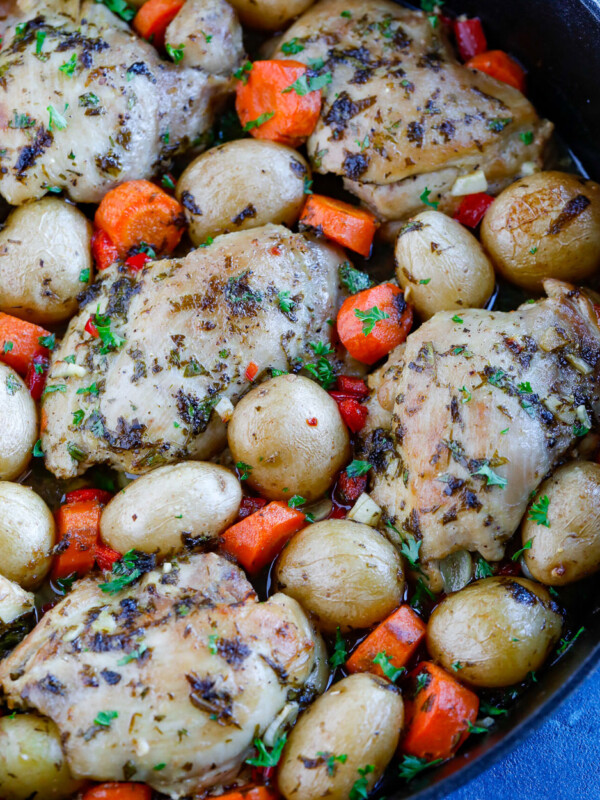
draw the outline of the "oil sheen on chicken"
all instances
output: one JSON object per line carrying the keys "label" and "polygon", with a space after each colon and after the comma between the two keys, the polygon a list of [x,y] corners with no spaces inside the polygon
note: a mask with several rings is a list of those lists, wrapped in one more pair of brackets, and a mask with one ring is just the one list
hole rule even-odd
{"label": "oil sheen on chicken", "polygon": [[[42,196],[51,189],[64,189],[70,198],[79,202],[99,202],[109,188],[126,180],[150,177],[174,156],[186,149],[211,126],[214,107],[230,87],[230,78],[211,73],[214,63],[201,61],[192,67],[161,61],[155,47],[139,38],[124,21],[109,11],[105,4],[90,1],[49,2],[21,2],[24,13],[7,28],[0,56],[0,193],[14,206]],[[239,23],[235,32],[228,36],[227,65],[220,59],[218,73],[233,70],[243,53]],[[222,22],[231,28],[231,19]]]}
{"label": "oil sheen on chicken", "polygon": [[[442,200],[441,211],[453,202],[448,193],[457,177],[482,168],[492,189],[498,189],[516,177],[524,162],[541,162],[541,151],[552,130],[551,124],[538,118],[534,108],[519,91],[483,73],[465,68],[457,59],[440,23],[433,28],[427,15],[384,0],[322,0],[307,11],[280,39],[275,58],[292,58],[317,67],[319,74],[331,74],[331,82],[323,88],[324,101],[320,119],[307,144],[314,170],[324,173],[331,172],[344,177],[345,186],[386,220],[397,220],[424,206],[420,196],[427,187],[431,193],[430,201]],[[280,48],[292,39],[295,45],[290,56]]]}
{"label": "oil sheen on chicken", "polygon": [[461,549],[477,551],[490,561],[502,558],[505,543],[515,532],[525,512],[531,493],[597,421],[600,408],[600,331],[591,301],[568,284],[547,280],[544,284],[549,297],[509,313],[472,309],[459,312],[440,312],[413,333],[372,380],[379,387],[371,402],[369,425],[362,434],[361,454],[375,466],[372,495],[398,530],[410,532],[422,541],[421,556],[427,563]]}
{"label": "oil sheen on chicken", "polygon": [[[308,343],[331,342],[331,327],[326,321],[335,317],[343,296],[339,281],[339,267],[345,260],[341,250],[274,225],[218,236],[210,246],[193,251],[185,258],[152,262],[138,274],[112,267],[88,290],[81,313],[73,319],[51,362],[43,408],[46,418],[42,441],[48,468],[60,478],[80,474],[93,463],[105,461],[120,469],[139,473],[168,462],[190,458],[207,459],[225,446],[225,426],[215,408],[223,397],[234,403],[251,387],[251,379],[269,376],[272,369],[289,371],[315,356]],[[89,319],[96,320],[100,336],[90,335]],[[286,291],[293,305],[280,303],[279,293]]]}
{"label": "oil sheen on chicken", "polygon": [[288,702],[325,687],[317,680],[319,647],[300,605],[282,594],[258,604],[253,588],[237,567],[215,554],[204,554],[148,573],[139,583],[112,594],[101,591],[99,579],[81,580],[64,600],[48,612],[27,639],[0,666],[0,682],[10,707],[34,709],[53,720],[58,726],[69,766],[74,776],[100,780],[133,780],[145,782],[174,798],[234,780],[257,737],[261,735]]}

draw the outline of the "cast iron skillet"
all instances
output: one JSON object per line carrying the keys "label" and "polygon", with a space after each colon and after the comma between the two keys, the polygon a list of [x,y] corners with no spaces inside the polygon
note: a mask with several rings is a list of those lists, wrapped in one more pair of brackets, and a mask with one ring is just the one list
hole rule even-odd
{"label": "cast iron skillet", "polygon": [[[600,71],[600,0],[453,0],[445,5],[459,13],[481,17],[490,49],[504,49],[517,56],[528,69],[528,94],[540,114],[554,121],[560,138],[567,143],[581,171],[596,180],[600,180],[600,90],[598,86]],[[392,800],[409,797],[413,800],[438,800],[456,790],[504,756],[548,717],[567,696],[582,683],[600,660],[600,594],[597,590],[597,580],[593,578],[574,585],[560,594],[576,626],[584,624],[586,630],[566,655],[538,678],[506,717],[494,727],[492,733],[482,737],[471,736],[469,745],[456,757],[419,783],[417,779],[398,790],[394,777],[388,778],[381,790]]]}

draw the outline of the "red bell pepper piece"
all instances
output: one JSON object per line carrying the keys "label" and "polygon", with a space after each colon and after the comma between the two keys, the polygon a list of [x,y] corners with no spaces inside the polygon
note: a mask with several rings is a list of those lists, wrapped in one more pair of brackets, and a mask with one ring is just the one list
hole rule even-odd
{"label": "red bell pepper piece", "polygon": [[107,491],[91,487],[76,490],[66,493],[65,498],[65,503],[72,503],[90,500],[97,500],[102,505],[106,505],[112,498],[112,494]]}
{"label": "red bell pepper piece", "polygon": [[463,198],[456,213],[453,217],[462,224],[471,228],[475,228],[479,224],[489,207],[494,201],[495,198],[485,193],[474,193],[476,194],[467,195]]}
{"label": "red bell pepper piece", "polygon": [[141,252],[127,258],[125,262],[126,266],[130,268],[131,270],[136,272],[141,270],[148,262],[152,260],[146,253]]}
{"label": "red bell pepper piece", "polygon": [[345,376],[339,376],[336,381],[336,391],[357,399],[365,399],[369,394],[369,390],[364,380],[360,378]]}
{"label": "red bell pepper piece", "polygon": [[46,382],[49,363],[49,358],[42,354],[36,354],[33,358],[28,368],[25,380],[33,400],[37,401],[41,398]]}
{"label": "red bell pepper piece", "polygon": [[94,338],[99,338],[99,333],[94,323],[92,318],[90,317],[86,323],[84,329],[88,334]]}
{"label": "red bell pepper piece", "polygon": [[353,504],[366,489],[367,485],[367,475],[362,475],[354,477],[349,476],[345,469],[339,476],[336,487],[336,495],[342,503],[348,505]]}
{"label": "red bell pepper piece", "polygon": [[104,571],[111,571],[113,564],[122,558],[122,554],[105,545],[97,544],[95,550],[95,559],[99,568]]}
{"label": "red bell pepper piece", "polygon": [[481,22],[479,18],[473,18],[471,19],[458,19],[454,21],[453,28],[460,57],[465,62],[477,55],[487,50],[487,42]]}
{"label": "red bell pepper piece", "polygon": [[261,497],[243,496],[238,514],[238,521],[254,513],[266,505],[267,500]]}
{"label": "red bell pepper piece", "polygon": [[118,250],[106,232],[96,227],[92,236],[91,245],[92,253],[97,269],[102,270],[106,269],[118,259]]}
{"label": "red bell pepper piece", "polygon": [[343,420],[350,430],[354,433],[359,432],[365,426],[368,415],[368,409],[353,398],[340,399],[334,398],[338,403],[338,407]]}

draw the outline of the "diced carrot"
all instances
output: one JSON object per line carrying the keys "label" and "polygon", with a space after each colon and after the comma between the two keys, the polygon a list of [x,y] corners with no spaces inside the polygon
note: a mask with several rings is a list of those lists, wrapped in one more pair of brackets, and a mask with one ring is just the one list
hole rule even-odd
{"label": "diced carrot", "polygon": [[184,5],[185,0],[148,0],[138,11],[133,21],[133,27],[141,37],[151,42],[157,47],[164,47],[166,29]]}
{"label": "diced carrot", "polygon": [[289,538],[304,526],[306,517],[301,511],[289,507],[285,502],[275,501],[230,527],[221,536],[223,550],[233,556],[249,573],[256,573],[275,558]]}
{"label": "diced carrot", "polygon": [[305,64],[292,60],[266,60],[254,62],[249,72],[244,72],[236,87],[236,110],[244,128],[257,138],[271,140],[294,147],[300,146],[313,131],[318,121],[322,102],[321,89],[310,90],[310,82],[315,79],[307,76],[308,71]]}
{"label": "diced carrot", "polygon": [[[81,577],[91,570],[94,566],[96,545],[98,540],[101,513],[102,507],[96,498],[73,503],[68,503],[61,506],[56,513],[56,520],[59,540],[58,553],[54,559],[52,573],[54,579],[64,578],[74,573]],[[63,542],[67,543],[66,549],[62,550]]]}
{"label": "diced carrot", "polygon": [[104,270],[111,266],[118,258],[119,254],[117,249],[106,232],[96,227],[92,236],[91,245],[92,254],[98,271]]}
{"label": "diced carrot", "polygon": [[124,783],[111,782],[100,784],[87,790],[83,796],[83,800],[151,800],[152,795],[152,791],[150,787],[144,784],[138,783]]}
{"label": "diced carrot", "polygon": [[493,77],[514,87],[523,93],[525,92],[525,73],[522,67],[512,58],[506,52],[499,50],[491,50],[474,56],[465,63],[467,67],[481,71]]}
{"label": "diced carrot", "polygon": [[372,631],[356,648],[346,663],[347,670],[352,673],[368,671],[385,678],[382,668],[373,662],[379,652],[384,652],[394,667],[398,668],[405,667],[408,662],[413,655],[426,634],[426,625],[415,613],[409,605],[403,605],[395,611]]}
{"label": "diced carrot", "polygon": [[441,668],[431,662],[422,662],[411,676],[416,682],[419,675],[425,675],[424,686],[417,691],[413,699],[409,699],[405,704],[406,714],[406,733],[400,744],[401,752],[429,760],[450,758],[469,735],[469,723],[473,724],[477,717],[479,706],[479,699],[476,694],[462,685]]}
{"label": "diced carrot", "polygon": [[10,315],[0,312],[0,360],[10,366],[21,376],[25,377],[34,357],[38,355],[48,356],[49,350],[39,341],[41,337],[51,336],[48,331],[39,326]]}
{"label": "diced carrot", "polygon": [[402,290],[393,284],[383,283],[355,294],[345,300],[340,309],[337,319],[337,328],[340,340],[351,356],[365,364],[372,364],[388,353],[405,340],[411,327],[413,319],[412,308],[405,302]]}
{"label": "diced carrot", "polygon": [[255,786],[251,787],[243,787],[235,791],[229,792],[220,796],[218,800],[277,800],[280,796],[272,787],[266,786]]}
{"label": "diced carrot", "polygon": [[301,225],[317,230],[333,241],[366,257],[370,255],[374,236],[377,229],[378,223],[374,215],[365,210],[336,199],[312,193],[307,199],[299,221]]}
{"label": "diced carrot", "polygon": [[116,247],[120,256],[124,258],[132,248],[145,243],[162,253],[172,252],[180,241],[185,227],[184,209],[175,199],[147,180],[133,180],[121,184],[108,192],[103,198],[95,213],[95,224],[108,235]]}
{"label": "diced carrot", "polygon": [[254,381],[258,373],[259,369],[258,365],[252,360],[248,365],[245,371],[245,375],[246,379],[250,382]]}

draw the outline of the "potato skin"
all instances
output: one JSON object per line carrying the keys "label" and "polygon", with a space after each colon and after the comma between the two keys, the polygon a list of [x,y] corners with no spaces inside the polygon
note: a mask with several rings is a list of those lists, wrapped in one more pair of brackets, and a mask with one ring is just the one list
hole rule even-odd
{"label": "potato skin", "polygon": [[72,778],[60,741],[60,736],[57,726],[49,719],[33,714],[22,714],[12,718],[8,716],[0,718],[0,794],[4,800],[26,800],[34,795],[47,800],[62,800],[72,797],[85,782]]}
{"label": "potato skin", "polygon": [[171,555],[184,547],[187,540],[200,537],[215,544],[219,534],[236,519],[242,496],[241,487],[236,477],[226,468],[210,463],[189,461],[173,465],[160,467],[132,482],[114,497],[103,510],[100,526],[102,541],[119,552],[126,552],[131,549],[157,553],[162,556]]}
{"label": "potato skin", "polygon": [[292,0],[288,4],[278,0],[234,0],[230,3],[236,11],[243,25],[260,30],[273,31],[278,31],[287,23],[302,13],[312,5],[315,0]]}
{"label": "potato skin", "polygon": [[529,290],[540,290],[543,278],[554,278],[577,283],[586,279],[600,267],[600,185],[575,175],[548,170],[520,179],[502,192],[488,210],[482,222],[481,239],[495,266],[506,279]]}
{"label": "potato skin", "polygon": [[[393,685],[376,676],[366,673],[356,673],[337,682],[302,714],[289,736],[279,767],[278,786],[286,800],[315,800],[326,797],[330,800],[346,800],[359,776],[358,769],[370,764],[374,766],[374,771],[368,775],[368,790],[373,788],[393,756],[397,746],[404,716],[402,696]],[[333,761],[333,768],[328,771],[326,759],[318,753],[347,756],[345,763]]]}
{"label": "potato skin", "polygon": [[475,582],[461,590],[447,596],[435,609],[429,620],[427,634],[427,646],[435,661],[454,674],[453,664],[460,663],[459,678],[476,686],[487,687],[509,686],[523,681],[529,672],[539,668],[560,636],[562,625],[562,617],[545,588],[529,579],[497,576]]}
{"label": "potato skin", "polygon": [[404,579],[400,557],[391,543],[375,529],[353,521],[332,519],[316,523],[304,529],[294,536],[282,553],[276,565],[275,578],[277,589],[295,598],[312,617],[320,630],[331,633],[339,626],[343,633],[355,628],[365,628],[377,623],[394,610],[401,602],[404,585]]}
{"label": "potato skin", "polygon": [[[77,295],[93,280],[93,266],[90,247],[92,226],[80,210],[65,201],[48,197],[17,208],[9,216],[5,227],[0,233],[0,310],[38,324],[53,324],[68,320],[78,309]],[[88,270],[87,280],[81,280],[82,270]]]}
{"label": "potato skin", "polygon": [[202,68],[212,74],[224,74],[232,71],[232,65],[239,64],[244,53],[242,38],[242,30],[234,10],[226,0],[186,0],[184,5],[166,29],[166,42],[175,47],[183,46],[181,65]]}
{"label": "potato skin", "polygon": [[341,418],[336,402],[314,381],[298,375],[282,375],[267,381],[254,388],[237,404],[228,428],[228,441],[235,463],[244,462],[252,467],[247,479],[248,484],[269,499],[288,499],[297,493],[307,500],[318,498],[328,490],[338,473],[350,460],[351,454],[348,430]]}
{"label": "potato skin", "polygon": [[244,139],[226,143],[209,150],[194,160],[182,174],[177,184],[176,196],[185,208],[189,226],[188,232],[195,246],[203,244],[209,236],[261,226],[270,223],[292,225],[297,221],[306,198],[304,191],[304,178],[310,178],[310,169],[304,158],[296,151],[284,145],[264,140]]}
{"label": "potato skin", "polygon": [[37,416],[36,406],[26,385],[13,369],[4,364],[0,364],[0,480],[12,480],[22,473],[29,463],[34,445],[38,435]]}
{"label": "potato skin", "polygon": [[28,590],[33,590],[41,584],[50,569],[52,562],[51,551],[55,543],[55,525],[53,515],[41,497],[30,488],[19,484],[2,481],[0,485],[0,552],[3,556],[0,560],[0,574]]}
{"label": "potato skin", "polygon": [[533,502],[538,503],[543,496],[549,499],[547,518],[549,528],[525,517],[521,527],[523,546],[531,539],[532,545],[524,553],[525,564],[534,578],[548,585],[559,586],[579,580],[597,571],[600,567],[600,465],[586,461],[569,463],[560,468],[540,486]]}
{"label": "potato skin", "polygon": [[461,224],[443,213],[433,210],[426,210],[417,215],[400,230],[395,247],[396,277],[422,319],[427,320],[438,311],[470,308],[484,306],[494,290],[495,279],[492,265],[476,238]]}

